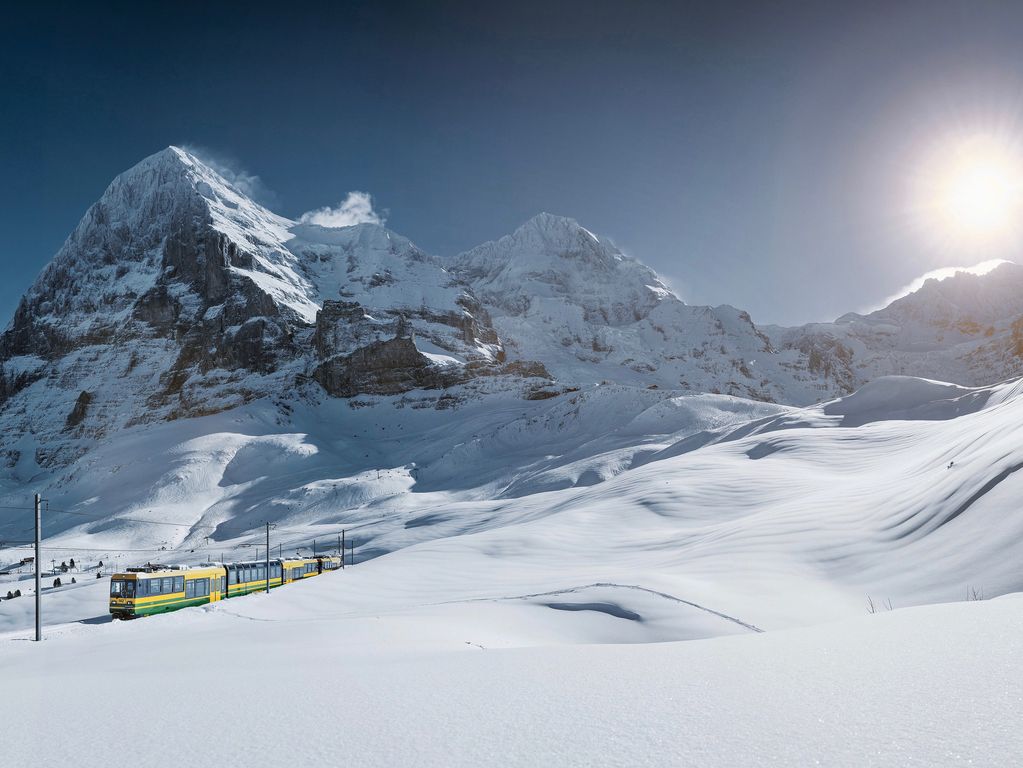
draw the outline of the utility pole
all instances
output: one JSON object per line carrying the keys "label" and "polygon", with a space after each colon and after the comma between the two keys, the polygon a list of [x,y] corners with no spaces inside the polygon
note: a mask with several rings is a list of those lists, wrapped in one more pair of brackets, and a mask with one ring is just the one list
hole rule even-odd
{"label": "utility pole", "polygon": [[270,537],[270,530],[271,526],[268,520],[266,523],[266,593],[269,594],[270,590],[270,545],[269,541]]}
{"label": "utility pole", "polygon": [[340,546],[341,544],[341,548],[342,570],[345,566],[346,557],[345,548],[345,531],[343,528],[341,535]]}
{"label": "utility pole", "polygon": [[315,559],[317,548],[317,546],[316,539],[313,539],[313,556]]}
{"label": "utility pole", "polygon": [[35,641],[41,641],[42,637],[41,628],[41,499],[38,493],[34,497],[35,527],[35,636]]}

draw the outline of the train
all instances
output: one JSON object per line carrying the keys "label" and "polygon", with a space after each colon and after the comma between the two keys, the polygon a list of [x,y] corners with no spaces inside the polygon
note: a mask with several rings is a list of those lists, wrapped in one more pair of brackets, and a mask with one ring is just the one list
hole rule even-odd
{"label": "train", "polygon": [[282,559],[192,566],[146,565],[112,575],[110,586],[109,611],[114,619],[128,619],[168,612],[191,606],[202,605],[267,589],[267,582],[273,588],[340,569],[342,565],[341,556],[317,556],[309,558]]}

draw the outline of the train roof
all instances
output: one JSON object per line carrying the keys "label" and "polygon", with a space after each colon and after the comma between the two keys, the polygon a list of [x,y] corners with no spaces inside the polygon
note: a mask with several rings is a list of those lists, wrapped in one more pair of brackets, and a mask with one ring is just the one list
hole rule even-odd
{"label": "train roof", "polygon": [[[149,563],[144,565],[127,568],[121,572],[115,573],[113,577],[133,576],[137,578],[142,577],[149,577],[182,575],[187,571],[216,570],[225,568],[254,567],[265,565],[267,561],[262,559],[224,563],[220,562],[215,562],[196,564],[171,564]],[[268,562],[281,565],[316,562],[317,559],[329,559],[340,560],[340,555],[319,555],[307,557],[295,557],[273,558]]]}

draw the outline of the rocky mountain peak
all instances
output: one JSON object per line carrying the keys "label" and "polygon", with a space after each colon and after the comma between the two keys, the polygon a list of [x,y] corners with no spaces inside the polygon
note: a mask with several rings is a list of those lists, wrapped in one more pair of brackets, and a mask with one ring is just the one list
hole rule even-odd
{"label": "rocky mountain peak", "polygon": [[[494,277],[503,272],[506,277],[555,272],[569,273],[583,268],[596,269],[605,274],[614,272],[620,263],[628,260],[611,241],[599,237],[571,218],[541,213],[522,224],[511,233],[495,241],[490,241],[456,257],[454,261],[456,268],[476,277],[488,275]],[[654,274],[650,272],[653,282],[659,282]]]}
{"label": "rocky mountain peak", "polygon": [[1023,313],[1023,266],[1012,262],[1005,262],[982,275],[963,270],[943,279],[929,278],[918,290],[892,302],[889,306],[875,312],[871,316],[887,318],[910,314],[920,317],[926,316],[953,319],[957,316],[979,322],[988,322],[1013,314]]}

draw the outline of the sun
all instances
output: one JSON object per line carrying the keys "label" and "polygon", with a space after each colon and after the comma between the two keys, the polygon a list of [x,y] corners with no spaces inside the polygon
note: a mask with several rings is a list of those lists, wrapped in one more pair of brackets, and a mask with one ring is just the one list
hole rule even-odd
{"label": "sun", "polygon": [[1014,247],[1023,231],[1023,153],[1011,142],[991,134],[979,134],[946,142],[928,158],[923,177],[927,227],[936,229],[934,233],[954,249],[976,251]]}

